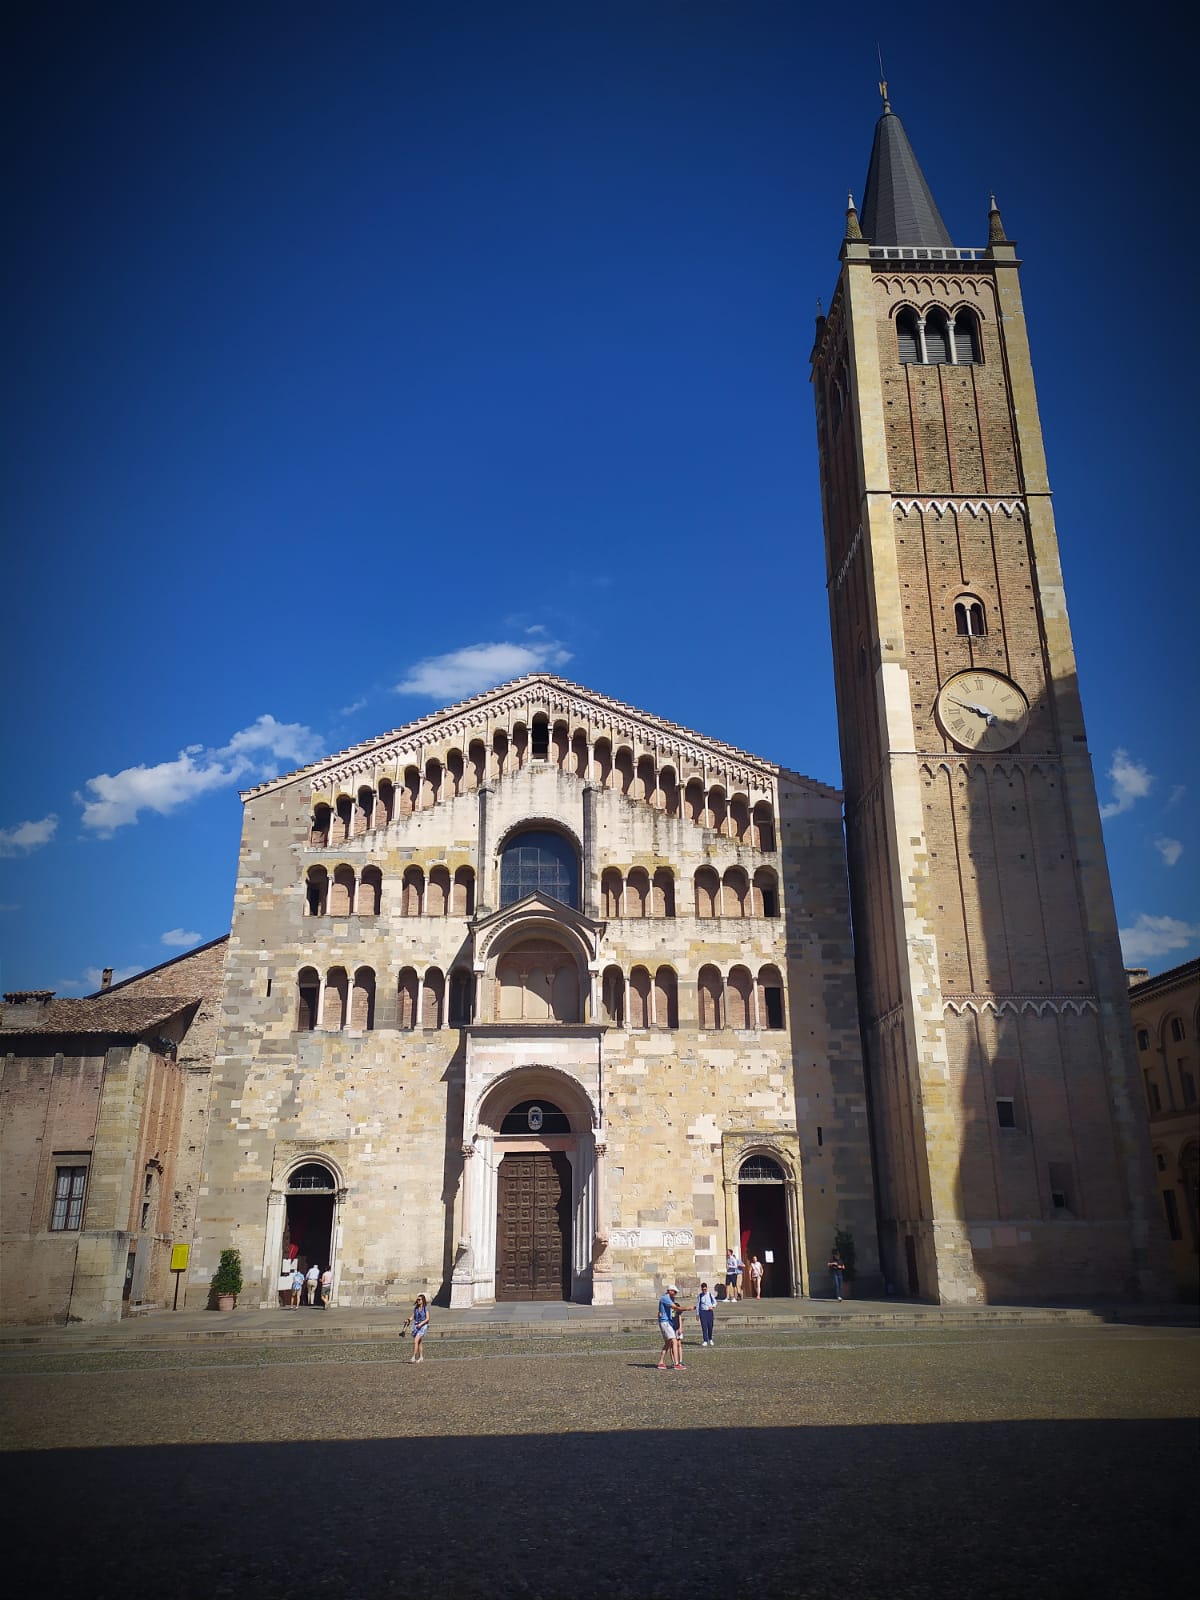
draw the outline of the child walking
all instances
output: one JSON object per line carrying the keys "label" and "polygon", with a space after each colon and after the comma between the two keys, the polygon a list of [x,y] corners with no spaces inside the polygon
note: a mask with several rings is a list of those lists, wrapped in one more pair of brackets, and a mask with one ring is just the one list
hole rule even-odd
{"label": "child walking", "polygon": [[428,1303],[425,1295],[422,1293],[417,1296],[412,1315],[412,1336],[414,1343],[414,1353],[411,1359],[414,1363],[423,1361],[423,1340],[428,1328],[429,1320]]}

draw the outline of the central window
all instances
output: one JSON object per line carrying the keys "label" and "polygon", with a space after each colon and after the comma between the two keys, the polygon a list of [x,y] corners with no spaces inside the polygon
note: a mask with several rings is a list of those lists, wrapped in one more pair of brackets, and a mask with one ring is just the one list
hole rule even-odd
{"label": "central window", "polygon": [[579,865],[574,847],[564,836],[547,830],[528,830],[513,836],[503,848],[501,857],[500,906],[510,905],[531,894],[539,892],[573,908],[578,906]]}

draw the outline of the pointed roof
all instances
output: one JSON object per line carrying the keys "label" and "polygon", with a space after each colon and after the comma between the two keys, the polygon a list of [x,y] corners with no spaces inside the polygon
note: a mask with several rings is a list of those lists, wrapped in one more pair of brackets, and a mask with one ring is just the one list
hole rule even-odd
{"label": "pointed roof", "polygon": [[885,94],[882,114],[876,126],[860,216],[862,233],[871,244],[889,246],[951,247],[952,241],[899,118],[893,113]]}

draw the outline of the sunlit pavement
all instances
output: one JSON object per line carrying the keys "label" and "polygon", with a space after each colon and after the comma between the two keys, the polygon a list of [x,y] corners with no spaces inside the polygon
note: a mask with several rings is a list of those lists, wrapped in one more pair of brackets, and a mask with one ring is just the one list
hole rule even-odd
{"label": "sunlit pavement", "polygon": [[958,1327],[933,1321],[907,1329],[726,1326],[713,1350],[688,1342],[684,1372],[658,1371],[654,1332],[606,1332],[584,1324],[553,1337],[465,1335],[434,1344],[419,1367],[398,1336],[189,1342],[5,1345],[0,1356],[4,1506],[10,1518],[5,1575],[18,1592],[123,1597],[147,1584],[165,1596],[668,1597],[744,1590],[748,1596],[936,1596],[1171,1597],[1192,1592],[1200,1339],[1193,1330],[1093,1324]]}

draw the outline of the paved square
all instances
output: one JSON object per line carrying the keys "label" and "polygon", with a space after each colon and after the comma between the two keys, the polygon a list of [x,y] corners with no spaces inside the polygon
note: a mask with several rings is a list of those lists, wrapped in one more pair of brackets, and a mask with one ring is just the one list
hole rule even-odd
{"label": "paved square", "polygon": [[1112,1328],[955,1333],[744,1333],[711,1350],[690,1346],[684,1373],[656,1372],[653,1340],[629,1335],[440,1342],[417,1369],[398,1340],[314,1346],[8,1351],[0,1361],[4,1413],[3,1502],[21,1536],[7,1538],[9,1581],[40,1594],[124,1598],[147,1585],[166,1596],[391,1596],[676,1597],[744,1590],[750,1596],[1167,1597],[1190,1592],[1200,1361],[1200,1338],[1190,1331]]}

